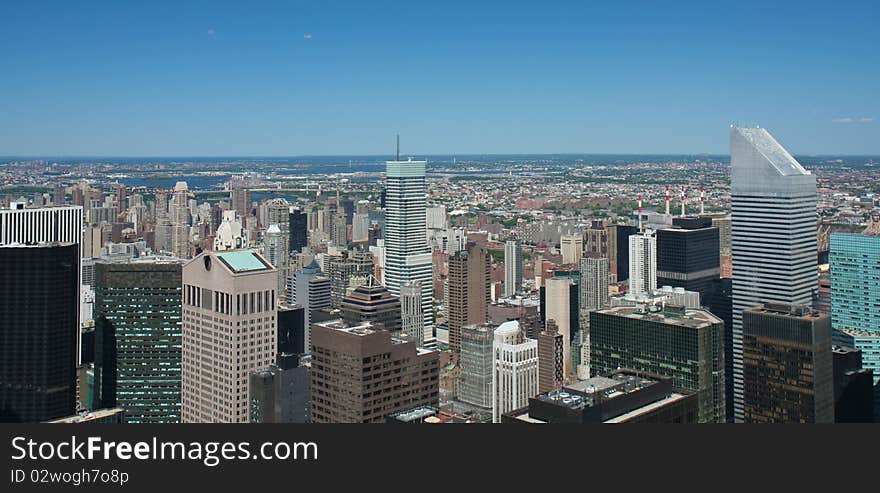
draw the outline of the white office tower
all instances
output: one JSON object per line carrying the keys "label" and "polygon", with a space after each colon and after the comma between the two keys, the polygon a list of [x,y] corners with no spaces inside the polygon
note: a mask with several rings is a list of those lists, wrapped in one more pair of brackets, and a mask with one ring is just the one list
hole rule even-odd
{"label": "white office tower", "polygon": [[413,283],[406,283],[401,286],[399,298],[401,303],[401,333],[407,334],[407,340],[415,341],[419,347],[426,347],[427,342],[433,342],[433,334],[425,334],[424,316],[422,306],[422,290],[419,282]]}
{"label": "white office tower", "polygon": [[401,285],[408,282],[419,282],[421,287],[421,305],[423,316],[423,329],[425,338],[433,336],[433,273],[432,254],[427,242],[426,215],[426,187],[425,183],[426,161],[409,161],[387,161],[386,166],[386,194],[385,227],[383,234],[385,242],[385,264],[384,281],[388,290],[396,296],[400,296]]}
{"label": "white office tower", "polygon": [[629,236],[629,292],[635,295],[650,294],[657,288],[657,262],[656,237],[653,230],[649,229]]}
{"label": "white office tower", "polygon": [[731,246],[733,262],[733,362],[734,416],[736,421],[743,421],[743,360],[742,311],[765,302],[777,302],[809,305],[817,288],[816,272],[817,254],[816,177],[802,167],[765,129],[732,127],[730,135],[732,173],[731,178]]}
{"label": "white office tower", "polygon": [[287,243],[285,240],[284,234],[277,224],[271,224],[267,230],[264,242],[264,249],[267,260],[275,267],[278,272],[278,286],[277,291],[283,298],[283,294],[286,290],[287,270],[288,258]]}
{"label": "white office tower", "polygon": [[583,236],[579,235],[563,235],[560,239],[560,246],[563,264],[577,264],[579,261],[583,253]]}
{"label": "white office tower", "polygon": [[355,212],[352,217],[352,242],[357,243],[367,243],[369,239],[370,220],[369,213]]}
{"label": "white office tower", "polygon": [[448,226],[446,206],[444,205],[429,207],[426,212],[427,220],[427,229],[446,229]]}
{"label": "white office tower", "polygon": [[247,248],[249,244],[248,236],[235,210],[224,210],[221,223],[218,227],[215,235],[213,251],[221,251]]}
{"label": "white office tower", "polygon": [[571,305],[577,300],[572,300],[573,288],[575,281],[569,278],[556,277],[545,280],[545,286],[546,291],[545,295],[546,301],[545,305],[547,321],[554,320],[559,332],[563,337],[563,377],[565,381],[569,380],[574,371],[572,363],[572,329],[577,320],[572,320]]}
{"label": "white office tower", "polygon": [[331,279],[324,274],[315,258],[311,263],[301,271],[293,273],[289,276],[287,300],[289,305],[299,305],[304,308],[305,336],[304,344],[307,352],[311,352],[311,324],[314,312],[331,306]]}
{"label": "white office tower", "polygon": [[608,287],[610,282],[610,261],[603,257],[581,257],[579,264],[580,280],[579,284],[580,296],[579,305],[580,313],[581,363],[577,370],[579,378],[589,378],[590,372],[590,347],[589,324],[589,311],[605,308],[610,305],[610,299]]}
{"label": "white office tower", "polygon": [[511,297],[522,290],[523,275],[522,252],[521,240],[512,238],[505,241],[505,253],[504,257],[505,277],[504,293],[505,297]]}
{"label": "white office tower", "polygon": [[186,182],[181,181],[176,183],[172,202],[172,253],[175,257],[186,259],[191,257],[189,226],[191,216],[188,201],[189,192]]}
{"label": "white office tower", "polygon": [[526,338],[517,320],[502,323],[494,332],[493,351],[492,405],[493,423],[501,423],[501,415],[507,412],[527,406],[529,398],[538,394],[538,351],[537,340]]}

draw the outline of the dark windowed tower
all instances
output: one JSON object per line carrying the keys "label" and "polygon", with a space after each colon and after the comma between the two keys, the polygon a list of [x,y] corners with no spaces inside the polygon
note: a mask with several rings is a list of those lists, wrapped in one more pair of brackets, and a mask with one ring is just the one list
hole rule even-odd
{"label": "dark windowed tower", "polygon": [[802,423],[830,423],[834,421],[834,391],[830,316],[826,313],[812,311],[809,306],[783,303],[768,303],[743,311],[742,325],[743,329],[744,413],[745,422]]}
{"label": "dark windowed tower", "polygon": [[96,340],[94,408],[109,408],[120,407],[126,410],[124,421],[128,423],[176,423],[180,421],[181,397],[181,314],[182,266],[178,261],[139,261],[125,264],[96,264],[95,285],[95,310]]}
{"label": "dark windowed tower", "polygon": [[302,249],[308,245],[308,235],[307,216],[306,212],[298,208],[292,208],[289,213],[289,251],[299,253]]}
{"label": "dark windowed tower", "polygon": [[76,412],[76,362],[79,325],[79,244],[54,244],[0,246],[0,422],[40,422],[72,415]]}
{"label": "dark windowed tower", "polygon": [[681,287],[689,291],[699,292],[702,305],[708,304],[717,285],[717,281],[720,277],[720,244],[718,228],[712,226],[712,218],[704,217],[673,218],[673,228],[657,230],[657,286],[666,286]]}

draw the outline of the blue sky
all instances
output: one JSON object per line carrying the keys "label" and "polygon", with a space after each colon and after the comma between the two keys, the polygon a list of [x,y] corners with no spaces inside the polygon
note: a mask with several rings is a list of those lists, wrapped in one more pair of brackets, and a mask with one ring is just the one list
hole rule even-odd
{"label": "blue sky", "polygon": [[0,2],[0,155],[220,156],[227,155],[387,154],[393,150],[395,133],[400,133],[404,152],[416,154],[469,153],[727,153],[729,123],[756,123],[768,128],[792,152],[802,154],[880,154],[880,42],[876,29],[880,8],[877,1],[682,1],[678,2],[510,1],[367,1],[201,2],[9,1]]}

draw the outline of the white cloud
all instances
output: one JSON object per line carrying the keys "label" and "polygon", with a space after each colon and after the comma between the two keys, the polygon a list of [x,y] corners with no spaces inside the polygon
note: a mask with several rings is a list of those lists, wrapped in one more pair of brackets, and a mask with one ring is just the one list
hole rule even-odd
{"label": "white cloud", "polygon": [[872,123],[875,119],[872,117],[840,117],[842,118],[836,118],[832,119],[832,123]]}
{"label": "white cloud", "polygon": [[304,39],[308,40],[312,39],[312,35],[310,34],[304,34]]}

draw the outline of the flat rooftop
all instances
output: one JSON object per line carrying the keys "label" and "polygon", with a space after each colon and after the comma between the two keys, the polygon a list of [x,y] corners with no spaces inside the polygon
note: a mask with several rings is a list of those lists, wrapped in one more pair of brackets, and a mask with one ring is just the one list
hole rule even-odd
{"label": "flat rooftop", "polygon": [[705,310],[665,306],[643,305],[639,306],[620,306],[602,310],[598,310],[599,313],[615,315],[629,318],[656,322],[692,328],[700,328],[723,323],[718,317]]}

